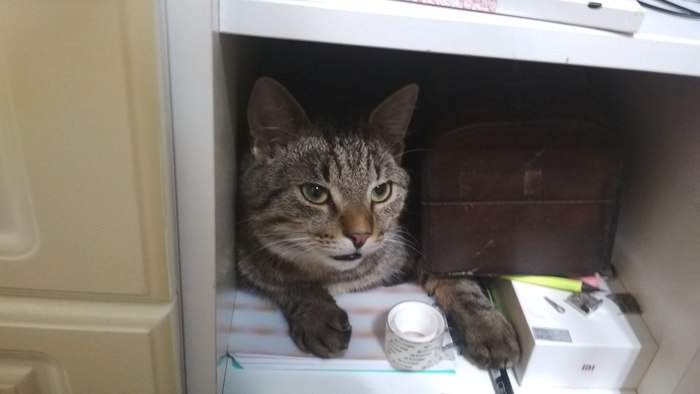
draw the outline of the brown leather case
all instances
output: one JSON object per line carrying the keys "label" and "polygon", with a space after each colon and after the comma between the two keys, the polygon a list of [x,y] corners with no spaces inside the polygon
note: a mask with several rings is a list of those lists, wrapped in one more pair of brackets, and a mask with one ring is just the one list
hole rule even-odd
{"label": "brown leather case", "polygon": [[527,119],[464,121],[463,117],[459,120],[444,123],[432,132],[432,140],[422,166],[421,192],[423,249],[428,270],[434,273],[561,275],[582,275],[607,270],[616,227],[618,189],[622,168],[622,156],[609,131],[599,123],[578,118],[535,116]]}

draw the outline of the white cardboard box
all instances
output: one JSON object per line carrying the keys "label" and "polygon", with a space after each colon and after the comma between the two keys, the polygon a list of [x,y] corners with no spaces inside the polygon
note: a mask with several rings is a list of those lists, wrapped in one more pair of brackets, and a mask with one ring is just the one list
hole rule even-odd
{"label": "white cardboard box", "polygon": [[402,0],[413,2],[467,10],[492,13],[543,20],[596,28],[627,33],[634,33],[638,31],[644,18],[644,10],[636,0],[477,0]]}
{"label": "white cardboard box", "polygon": [[[656,351],[657,347],[639,315],[623,315],[615,304],[602,293],[593,295],[604,302],[595,311],[587,316],[571,307],[565,300],[572,293],[525,283],[500,280],[496,288],[496,301],[507,315],[517,331],[522,350],[521,361],[514,366],[514,372],[521,387],[545,386],[573,388],[617,388],[633,389],[638,386]],[[563,307],[564,313],[559,312],[544,297]]]}

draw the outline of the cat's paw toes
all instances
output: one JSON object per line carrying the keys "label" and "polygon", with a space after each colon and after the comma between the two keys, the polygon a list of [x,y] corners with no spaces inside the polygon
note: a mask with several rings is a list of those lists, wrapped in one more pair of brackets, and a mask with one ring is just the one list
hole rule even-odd
{"label": "cat's paw toes", "polygon": [[481,367],[486,368],[505,368],[510,367],[520,358],[520,349],[515,332],[512,326],[500,312],[494,310],[476,319],[472,319],[466,332],[465,338],[470,358]]}
{"label": "cat's paw toes", "polygon": [[333,358],[342,356],[348,348],[352,329],[348,319],[347,313],[334,304],[318,308],[310,308],[289,321],[289,332],[291,337],[297,346],[304,352],[311,353],[320,358]]}

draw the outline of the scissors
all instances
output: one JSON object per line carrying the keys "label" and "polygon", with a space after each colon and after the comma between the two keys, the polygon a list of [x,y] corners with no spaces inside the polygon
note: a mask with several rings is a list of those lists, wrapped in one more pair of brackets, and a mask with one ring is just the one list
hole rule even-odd
{"label": "scissors", "polygon": [[561,306],[549,298],[545,296],[544,299],[558,312],[562,314],[565,313],[565,309]]}
{"label": "scissors", "polygon": [[660,12],[672,15],[677,16],[693,19],[700,19],[700,12],[695,11],[691,9],[687,8],[667,0],[656,0],[657,2],[667,6],[670,8],[661,7],[639,0],[638,3],[644,7]]}

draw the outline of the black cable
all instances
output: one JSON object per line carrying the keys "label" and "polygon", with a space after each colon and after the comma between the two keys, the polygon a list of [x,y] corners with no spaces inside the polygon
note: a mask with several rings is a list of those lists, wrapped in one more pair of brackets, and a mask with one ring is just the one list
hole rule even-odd
{"label": "black cable", "polygon": [[640,5],[647,8],[663,13],[675,16],[684,17],[690,19],[700,19],[700,12],[689,9],[667,0],[655,0],[671,8],[660,7],[640,0],[637,0]]}

